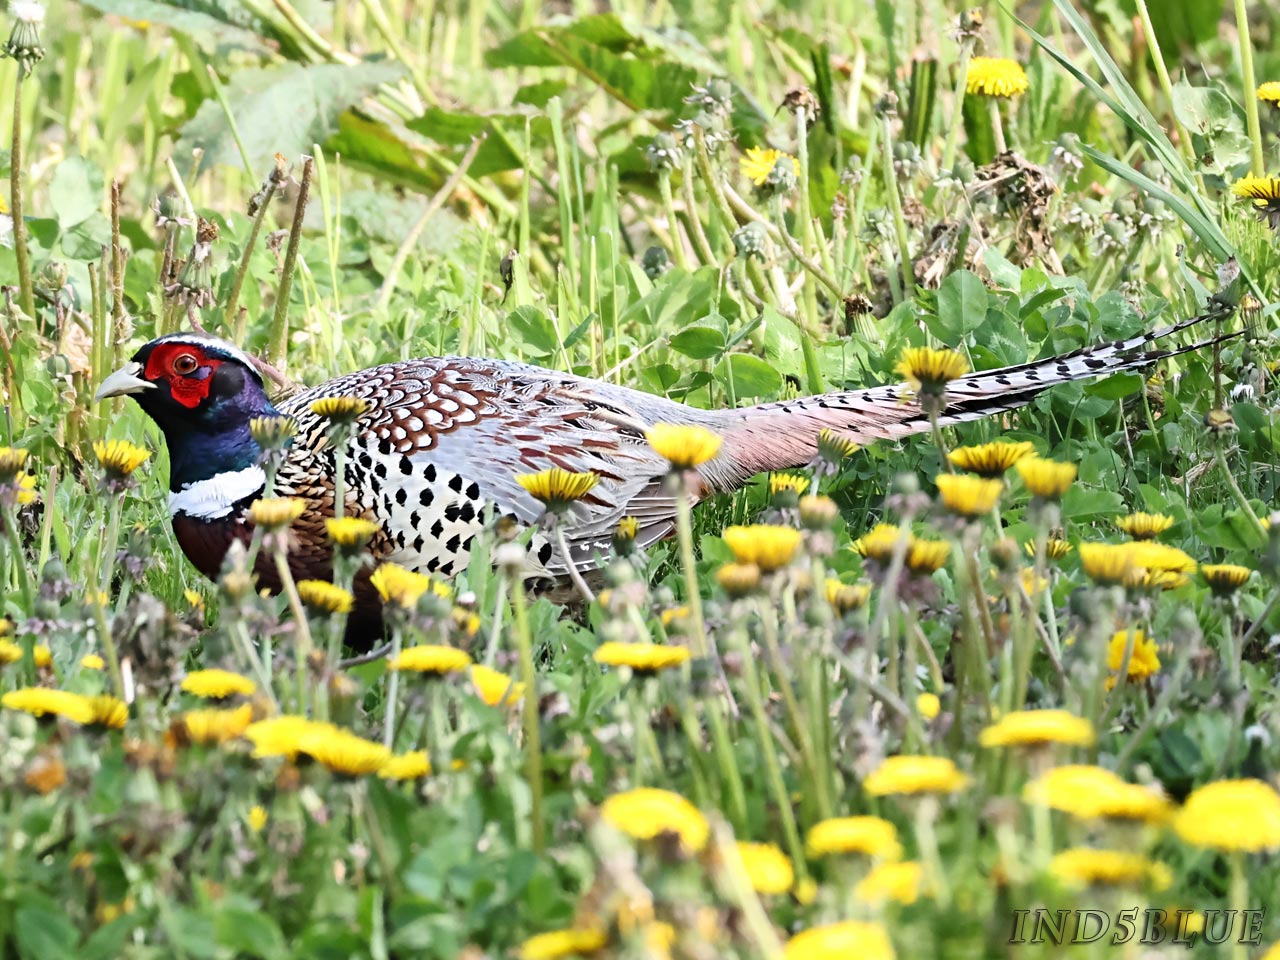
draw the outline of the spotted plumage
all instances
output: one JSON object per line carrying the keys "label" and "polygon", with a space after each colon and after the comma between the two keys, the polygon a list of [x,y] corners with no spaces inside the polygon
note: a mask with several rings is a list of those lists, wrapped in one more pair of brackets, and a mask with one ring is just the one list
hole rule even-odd
{"label": "spotted plumage", "polygon": [[[327,578],[332,569],[323,520],[332,516],[337,462],[324,421],[309,409],[321,397],[355,396],[368,402],[368,410],[355,421],[345,455],[345,515],[372,519],[379,529],[369,548],[374,558],[449,578],[465,568],[478,536],[503,516],[525,526],[538,524],[544,509],[514,478],[552,467],[598,473],[599,483],[561,518],[572,564],[582,571],[599,565],[621,517],[636,516],[641,547],[671,534],[677,505],[662,480],[668,465],[645,441],[645,430],[659,422],[699,425],[723,436],[720,454],[700,468],[701,485],[694,498],[739,486],[756,473],[804,465],[815,456],[818,432],[827,427],[863,444],[929,430],[929,420],[903,385],[893,385],[770,403],[733,411],[702,411],[621,386],[513,362],[471,358],[428,358],[391,363],[339,377],[273,405],[252,359],[229,344],[203,335],[175,334],[145,343],[128,366],[104,381],[99,397],[131,394],[164,431],[171,458],[170,506],[178,544],[203,574],[216,577],[231,541],[250,538],[246,509],[264,491],[261,452],[248,432],[251,418],[276,413],[293,418],[298,428],[277,475],[275,494],[302,497],[308,507],[294,528],[298,545],[289,558],[295,576]],[[1210,317],[1223,318],[1225,306],[1213,312],[1140,336],[1029,363],[969,374],[949,383],[942,425],[977,419],[1021,406],[1054,385],[1131,369],[1204,344],[1155,350],[1152,344]],[[529,550],[530,575],[557,576],[567,571],[566,559],[550,537],[538,531]],[[356,584],[358,611],[376,622],[378,600],[368,586],[366,573]],[[263,564],[258,571],[266,587],[277,588],[274,570]]]}

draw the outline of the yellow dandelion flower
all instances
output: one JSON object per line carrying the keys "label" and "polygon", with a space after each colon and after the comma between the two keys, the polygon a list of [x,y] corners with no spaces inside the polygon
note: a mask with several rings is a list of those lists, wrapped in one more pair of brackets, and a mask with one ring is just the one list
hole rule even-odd
{"label": "yellow dandelion flower", "polygon": [[906,565],[911,572],[920,576],[929,576],[944,566],[949,556],[950,544],[946,541],[938,541],[913,539],[906,556]]}
{"label": "yellow dandelion flower", "polygon": [[1115,522],[1117,527],[1122,531],[1137,540],[1150,540],[1171,528],[1175,522],[1173,518],[1167,515],[1137,512],[1121,518]]}
{"label": "yellow dandelion flower", "polygon": [[36,480],[31,474],[19,473],[15,479],[17,490],[15,498],[18,506],[26,506],[35,502],[37,496],[35,490]]}
{"label": "yellow dandelion flower", "polygon": [[11,640],[0,637],[0,666],[10,665],[21,660],[23,655],[23,649],[19,644]]}
{"label": "yellow dandelion flower", "polygon": [[1015,442],[1007,441],[996,441],[976,445],[961,447],[949,452],[948,459],[956,468],[989,479],[999,478],[1010,468],[1023,458],[1034,455],[1034,445],[1028,441]]}
{"label": "yellow dandelion flower", "polygon": [[792,863],[785,853],[774,844],[738,841],[736,845],[737,852],[742,862],[745,872],[754,891],[763,895],[778,895],[787,893],[792,887],[795,877]]}
{"label": "yellow dandelion flower", "polygon": [[[1048,538],[1045,543],[1045,555],[1047,560],[1060,560],[1069,554],[1073,548],[1069,541],[1057,538]],[[1028,556],[1035,558],[1037,547],[1035,541],[1029,541],[1024,544],[1024,548]]]}
{"label": "yellow dandelion flower", "polygon": [[282,715],[254,722],[248,725],[242,735],[254,745],[253,756],[257,758],[280,756],[291,758],[296,757],[301,750],[304,739],[319,728],[324,732],[336,730],[332,725],[318,722],[302,716],[292,715]]}
{"label": "yellow dandelion flower", "polygon": [[824,585],[826,601],[838,613],[843,615],[861,608],[866,605],[870,597],[871,587],[865,584],[848,585],[834,578],[827,578]]}
{"label": "yellow dandelion flower", "polygon": [[278,530],[288,527],[306,511],[306,501],[300,498],[292,497],[272,498],[261,498],[253,502],[249,509],[249,518],[253,524],[268,530]]}
{"label": "yellow dandelion flower", "polygon": [[981,732],[979,742],[984,747],[1042,746],[1054,743],[1076,746],[1089,746],[1095,741],[1095,733],[1091,723],[1064,710],[1044,709],[1009,712],[1002,716],[998,721]]}
{"label": "yellow dandelion flower", "polygon": [[550,468],[539,472],[515,475],[515,479],[531,496],[540,501],[549,509],[554,511],[563,509],[572,503],[583,498],[599,481],[599,475],[593,471],[577,472],[556,468]]}
{"label": "yellow dandelion flower", "polygon": [[998,479],[989,479],[969,474],[939,474],[935,481],[938,488],[941,502],[948,510],[960,516],[972,518],[990,513],[999,500],[1003,489],[1003,482]]}
{"label": "yellow dandelion flower", "polygon": [[916,699],[916,708],[918,713],[927,721],[931,721],[937,717],[940,711],[941,704],[940,699],[936,694],[929,692],[923,692],[918,695]]}
{"label": "yellow dandelion flower", "polygon": [[610,641],[599,646],[593,655],[595,662],[606,665],[629,667],[638,674],[651,675],[664,670],[682,665],[690,660],[691,654],[688,647],[647,643],[633,643]]}
{"label": "yellow dandelion flower", "polygon": [[21,473],[29,455],[29,451],[23,448],[17,448],[5,446],[0,446],[0,483],[10,483]]}
{"label": "yellow dandelion flower", "polygon": [[740,158],[739,162],[741,174],[757,187],[763,186],[778,161],[784,158],[793,159],[787,153],[771,148],[752,147],[747,149],[744,156]]}
{"label": "yellow dandelion flower", "polygon": [[806,834],[806,851],[809,856],[815,858],[841,854],[861,854],[880,860],[894,861],[901,857],[902,849],[896,828],[892,822],[875,816],[851,816],[820,820]]}
{"label": "yellow dandelion flower", "polygon": [[732,526],[723,530],[722,537],[739,564],[755,564],[761,571],[770,572],[786,566],[792,561],[800,545],[802,536],[798,529],[778,525],[757,524],[746,526]]}
{"label": "yellow dandelion flower", "polygon": [[889,938],[884,928],[878,924],[862,921],[850,920],[809,929],[801,932],[790,938],[784,946],[783,956],[784,960],[872,960],[894,960],[895,955]]}
{"label": "yellow dandelion flower", "polygon": [[150,451],[124,440],[110,440],[93,443],[93,450],[97,459],[109,478],[118,480],[126,478],[151,457]]}
{"label": "yellow dandelion flower", "polygon": [[89,698],[67,691],[42,688],[21,688],[4,694],[0,699],[0,707],[28,713],[36,717],[55,716],[62,717],[80,725],[89,725],[95,721],[95,712]]}
{"label": "yellow dandelion flower", "polygon": [[354,597],[351,592],[326,581],[313,579],[299,580],[296,585],[300,599],[308,606],[318,612],[328,614],[349,614],[354,605]]}
{"label": "yellow dandelion flower", "polygon": [[37,668],[42,670],[51,668],[53,664],[53,659],[51,651],[49,647],[43,644],[35,644],[32,649],[33,662]]}
{"label": "yellow dandelion flower", "polygon": [[775,473],[770,476],[769,487],[771,497],[791,495],[797,497],[806,492],[810,485],[810,480],[806,477],[798,475],[782,473]]}
{"label": "yellow dandelion flower", "polygon": [[1075,464],[1050,460],[1037,457],[1028,457],[1018,461],[1014,466],[1028,491],[1042,500],[1059,500],[1076,478],[1078,469]]}
{"label": "yellow dandelion flower", "polygon": [[346,395],[342,396],[325,397],[312,402],[309,406],[310,411],[318,417],[342,424],[351,424],[372,409],[372,405],[368,400],[355,396]]}
{"label": "yellow dandelion flower", "polygon": [[616,829],[636,839],[650,840],[665,834],[672,834],[678,837],[688,853],[700,852],[706,844],[709,833],[708,822],[698,809],[685,798],[673,792],[655,788],[637,788],[608,797],[600,808],[601,817]]}
{"label": "yellow dandelion flower", "polygon": [[183,594],[184,598],[189,606],[193,611],[203,611],[206,604],[205,598],[201,594],[194,590],[188,589],[184,589]]}
{"label": "yellow dandelion flower", "polygon": [[[100,655],[94,654],[86,654],[81,658],[80,665],[83,669],[101,671],[105,669],[105,661]],[[0,654],[0,661],[3,661],[3,656]]]}
{"label": "yellow dandelion flower", "polygon": [[1174,820],[1174,827],[1181,839],[1190,844],[1222,851],[1261,852],[1280,848],[1280,795],[1270,784],[1254,779],[1238,779],[1212,782],[1193,791]]}
{"label": "yellow dandelion flower", "polygon": [[1049,873],[1065,885],[1073,887],[1094,886],[1150,886],[1156,889],[1166,889],[1171,879],[1167,866],[1138,854],[1122,851],[1078,847],[1065,850],[1054,856],[1049,865]]}
{"label": "yellow dandelion flower", "polygon": [[1037,575],[1033,569],[1028,568],[1021,570],[1020,579],[1021,585],[1027,596],[1034,599],[1048,588],[1050,584],[1048,579]]}
{"label": "yellow dandelion flower", "polygon": [[200,745],[217,745],[229,742],[243,735],[253,721],[253,709],[251,703],[244,703],[238,707],[230,709],[209,708],[184,712],[179,719],[183,734],[188,742]]}
{"label": "yellow dandelion flower", "polygon": [[733,597],[747,596],[758,588],[761,580],[761,572],[759,567],[754,564],[729,563],[724,565],[717,570],[715,575],[717,582],[726,593]]}
{"label": "yellow dandelion flower", "polygon": [[284,448],[288,441],[297,434],[297,423],[292,417],[271,415],[249,418],[249,435],[265,450],[279,450]]}
{"label": "yellow dandelion flower", "polygon": [[969,371],[969,363],[963,355],[953,350],[928,347],[907,348],[894,369],[904,379],[913,392],[936,392],[944,388],[947,383],[962,376]]}
{"label": "yellow dandelion flower", "polygon": [[1280,199],[1280,178],[1262,177],[1247,175],[1235,181],[1232,186],[1231,191],[1236,196],[1253,200],[1256,205],[1266,205]]}
{"label": "yellow dandelion flower", "polygon": [[108,729],[123,729],[128,719],[128,706],[124,701],[112,695],[103,694],[87,698],[92,714],[92,718],[87,725],[97,726]]}
{"label": "yellow dandelion flower", "polygon": [[1101,585],[1124,585],[1132,581],[1135,565],[1132,544],[1084,543],[1079,546],[1079,552],[1082,569],[1089,578]]}
{"label": "yellow dandelion flower", "polygon": [[896,525],[880,523],[852,543],[852,549],[863,557],[875,560],[881,563],[888,563],[898,548],[899,541],[905,536],[909,545],[915,539],[909,531],[905,533]]}
{"label": "yellow dandelion flower", "polygon": [[692,469],[712,459],[719,453],[723,440],[721,436],[703,427],[659,422],[645,432],[645,438],[651,448],[670,463],[673,468],[680,470]]}
{"label": "yellow dandelion flower", "polygon": [[246,816],[246,823],[252,833],[256,834],[261,832],[265,827],[268,821],[268,814],[265,808],[260,805],[255,805],[248,812]]}
{"label": "yellow dandelion flower", "polygon": [[472,664],[472,657],[465,651],[443,645],[427,644],[404,648],[398,656],[391,659],[387,665],[390,670],[442,675],[464,670]]}
{"label": "yellow dandelion flower", "polygon": [[598,926],[597,927],[571,928],[539,934],[524,941],[518,949],[517,955],[520,960],[559,960],[572,957],[590,956],[599,952],[607,945],[608,939],[606,931]]}
{"label": "yellow dandelion flower", "polygon": [[476,613],[460,606],[454,606],[451,612],[451,619],[454,625],[468,637],[474,637],[479,631],[481,624],[481,617]]}
{"label": "yellow dandelion flower", "polygon": [[952,793],[968,785],[970,778],[958,770],[951,758],[932,756],[900,755],[886,758],[877,769],[867,776],[863,782],[864,789],[872,796],[930,793]]}
{"label": "yellow dandelion flower", "polygon": [[690,609],[686,604],[662,610],[659,617],[660,622],[664,628],[669,628],[675,625],[680,626],[690,615]]}
{"label": "yellow dandelion flower", "polygon": [[405,609],[411,609],[415,607],[422,596],[429,592],[444,599],[451,599],[452,591],[446,584],[438,583],[428,576],[407,569],[397,564],[388,562],[380,565],[371,576],[369,582],[377,591],[385,603],[393,603]]}
{"label": "yellow dandelion flower", "polygon": [[1138,541],[1128,545],[1134,566],[1150,571],[1176,573],[1194,573],[1198,567],[1196,561],[1183,551],[1175,547],[1151,541]]}
{"label": "yellow dandelion flower", "polygon": [[830,463],[837,464],[841,461],[851,456],[860,449],[860,445],[852,438],[834,431],[830,428],[823,428],[819,433],[817,442],[819,455]]}
{"label": "yellow dandelion flower", "polygon": [[336,519],[330,518],[325,519],[326,531],[329,539],[339,547],[347,549],[360,549],[367,545],[380,528],[376,522],[359,517],[344,517]]}
{"label": "yellow dandelion flower", "polygon": [[357,777],[379,772],[391,758],[391,752],[385,745],[362,738],[345,729],[317,724],[302,735],[298,747],[298,753],[308,756],[334,773],[346,776]]}
{"label": "yellow dandelion flower", "polygon": [[1042,804],[1082,820],[1103,819],[1129,820],[1162,824],[1170,815],[1173,809],[1166,797],[1156,789],[1128,783],[1109,770],[1092,765],[1066,765],[1050,769],[1023,788],[1023,799],[1029,804]]}
{"label": "yellow dandelion flower", "polygon": [[525,684],[514,680],[506,674],[485,665],[475,664],[469,669],[474,689],[483,702],[490,706],[496,706],[502,704],[513,704],[523,697],[525,690]]}
{"label": "yellow dandelion flower", "polygon": [[220,700],[236,695],[250,696],[256,691],[257,685],[253,680],[233,672],[220,669],[203,669],[187,674],[180,685],[183,691],[204,699]]}
{"label": "yellow dandelion flower", "polygon": [[1226,564],[1206,564],[1200,568],[1200,572],[1215,595],[1224,598],[1232,595],[1249,580],[1252,572],[1250,568],[1238,565]]}
{"label": "yellow dandelion flower", "polygon": [[384,779],[400,781],[419,779],[431,774],[432,768],[426,751],[420,750],[404,754],[392,756],[378,772],[378,776]]}
{"label": "yellow dandelion flower", "polygon": [[923,878],[923,869],[921,863],[914,861],[882,863],[875,865],[854,887],[854,897],[865,903],[874,904],[891,901],[906,905],[914,903],[919,899]]}
{"label": "yellow dandelion flower", "polygon": [[639,526],[638,518],[631,516],[626,516],[620,519],[616,528],[615,535],[628,541],[634,540],[638,532]]}
{"label": "yellow dandelion flower", "polygon": [[966,75],[966,92],[971,95],[1007,98],[1013,98],[1026,92],[1029,86],[1028,78],[1023,67],[1014,60],[1003,58],[981,57],[972,57],[969,62]]}
{"label": "yellow dandelion flower", "polygon": [[[1130,658],[1127,673],[1129,679],[1135,681],[1144,680],[1158,672],[1161,666],[1155,642],[1140,629],[1133,632],[1133,647]],[[1107,666],[1112,671],[1119,671],[1123,662],[1124,652],[1128,643],[1129,631],[1122,630],[1114,633],[1109,642],[1107,660]]]}
{"label": "yellow dandelion flower", "polygon": [[1280,81],[1266,81],[1259,86],[1256,93],[1257,99],[1263,102],[1269,102],[1275,104],[1280,105]]}

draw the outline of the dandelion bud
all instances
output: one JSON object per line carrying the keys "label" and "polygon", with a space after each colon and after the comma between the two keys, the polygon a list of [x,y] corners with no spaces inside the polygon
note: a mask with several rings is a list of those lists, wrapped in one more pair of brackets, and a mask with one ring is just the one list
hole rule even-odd
{"label": "dandelion bud", "polygon": [[0,53],[15,60],[18,64],[20,80],[30,74],[33,68],[45,55],[45,49],[41,44],[39,29],[45,19],[45,7],[37,0],[15,0],[9,6],[9,12],[14,21],[9,38]]}
{"label": "dandelion bud", "polygon": [[765,224],[755,221],[751,221],[739,228],[732,236],[732,240],[737,257],[746,259],[753,258],[761,260],[765,259],[770,249],[770,242]]}

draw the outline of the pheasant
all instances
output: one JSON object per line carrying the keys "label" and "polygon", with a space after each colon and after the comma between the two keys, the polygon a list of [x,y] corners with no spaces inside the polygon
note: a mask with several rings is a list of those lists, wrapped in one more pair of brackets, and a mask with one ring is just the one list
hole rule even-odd
{"label": "pheasant", "polygon": [[[645,441],[646,430],[658,422],[699,425],[724,438],[719,454],[700,468],[695,499],[739,487],[757,473],[805,465],[815,457],[819,432],[827,427],[861,444],[928,431],[929,420],[903,384],[766,403],[737,410],[702,410],[617,385],[519,363],[479,358],[437,357],[390,363],[338,377],[273,405],[254,359],[231,344],[204,334],[176,333],[144,343],[128,364],[102,381],[96,399],[131,395],[162,430],[170,455],[169,509],[177,542],[190,561],[209,579],[217,576],[230,544],[251,537],[248,508],[263,492],[266,478],[249,420],[263,415],[286,415],[298,429],[276,478],[275,495],[302,497],[308,508],[294,526],[297,546],[290,556],[291,571],[298,578],[329,578],[331,561],[323,520],[333,515],[336,462],[324,422],[309,409],[320,397],[353,396],[368,400],[369,410],[356,421],[346,450],[344,514],[372,519],[380,527],[369,548],[375,559],[448,578],[464,569],[477,536],[501,516],[534,526],[544,507],[518,484],[515,476],[554,467],[598,473],[599,482],[561,519],[572,562],[582,572],[599,566],[621,517],[635,516],[642,548],[673,532],[676,500],[662,480],[669,466]],[[1207,319],[1225,317],[1230,308],[1214,303],[1210,312],[1146,334],[1028,363],[971,373],[948,383],[941,425],[975,420],[1020,407],[1054,385],[1131,370],[1214,341],[1155,348],[1153,344]],[[530,552],[533,575],[556,577],[568,569],[552,538],[535,531]],[[381,610],[366,571],[356,580],[356,620],[375,630]],[[279,589],[274,570],[263,563],[257,571],[263,586]]]}

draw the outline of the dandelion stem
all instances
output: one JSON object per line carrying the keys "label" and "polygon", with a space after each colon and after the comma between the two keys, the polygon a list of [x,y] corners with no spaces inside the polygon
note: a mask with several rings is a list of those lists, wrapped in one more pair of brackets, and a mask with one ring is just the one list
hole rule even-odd
{"label": "dandelion stem", "polygon": [[[123,502],[123,496],[118,495],[111,498],[107,531],[103,544],[103,552],[99,559],[101,566],[99,585],[100,592],[105,594],[110,584],[111,573],[117,545],[119,526]],[[95,603],[99,630],[111,677],[114,692],[117,697],[124,698],[124,684],[118,654],[110,624],[107,620],[105,603]]]}
{"label": "dandelion stem", "polygon": [[1258,177],[1266,175],[1257,98],[1255,94],[1257,87],[1253,63],[1248,11],[1246,0],[1234,0],[1234,9],[1237,27],[1243,86],[1243,98],[1245,107],[1247,131],[1251,144],[1251,158],[1250,173]]}
{"label": "dandelion stem", "polygon": [[881,118],[881,160],[883,168],[882,172],[888,201],[894,225],[901,270],[902,286],[899,299],[905,299],[911,296],[914,289],[914,274],[909,251],[909,237],[903,211],[893,160],[893,149],[892,118],[887,115]]}
{"label": "dandelion stem", "polygon": [[658,177],[661,198],[671,240],[672,253],[676,266],[680,269],[684,270],[688,269],[688,259],[680,228],[680,223],[674,205],[670,179],[670,171],[666,169],[661,169]]}
{"label": "dandelion stem", "polygon": [[525,742],[525,772],[531,793],[531,817],[533,851],[540,853],[545,849],[545,825],[543,819],[543,781],[538,699],[526,594],[523,582],[518,572],[510,577],[515,624],[515,638],[517,644],[524,690],[522,719]]}
{"label": "dandelion stem", "polygon": [[10,165],[10,184],[11,188],[10,211],[13,223],[13,242],[19,281],[19,299],[23,312],[29,317],[35,319],[34,295],[27,239],[27,232],[23,210],[23,185],[24,165],[22,135],[22,99],[23,83],[22,70],[19,69],[15,78]]}
{"label": "dandelion stem", "polygon": [[[395,721],[397,710],[399,687],[400,671],[396,669],[387,669],[387,687],[384,717],[383,744],[389,749],[393,748],[395,737]],[[402,636],[399,624],[393,629],[392,636],[390,658],[393,663],[400,654],[402,647]]]}
{"label": "dandelion stem", "polygon": [[1248,517],[1255,529],[1265,536],[1267,535],[1267,529],[1259,519],[1244,495],[1227,463],[1223,444],[1220,442],[1215,445],[1215,458],[1218,464],[1222,476],[1242,512]]}
{"label": "dandelion stem", "polygon": [[1000,98],[992,96],[986,98],[993,132],[995,149],[997,156],[1008,152],[999,102]]}
{"label": "dandelion stem", "polygon": [[[276,188],[274,181],[268,181],[258,209],[252,222],[250,233],[245,245],[233,282],[230,294],[223,315],[224,326],[230,328],[235,317],[238,304],[253,252]],[[171,248],[166,244],[166,253],[171,255]]]}
{"label": "dandelion stem", "polygon": [[953,167],[959,132],[963,125],[963,107],[966,94],[968,66],[972,55],[974,41],[970,37],[961,41],[957,68],[956,81],[953,97],[953,108],[944,144],[940,166],[940,174],[949,174]]}
{"label": "dandelion stem", "polygon": [[306,674],[308,661],[313,645],[309,624],[290,570],[284,550],[277,547],[273,552],[276,568],[282,591],[286,596],[294,621],[294,627],[296,635],[295,648],[296,662],[297,708],[300,713],[305,712],[307,703],[307,691]]}
{"label": "dandelion stem", "polygon": [[595,601],[595,595],[585,581],[577,565],[574,561],[565,534],[563,524],[559,522],[560,518],[555,517],[554,535],[569,577],[584,600],[589,604]]}

